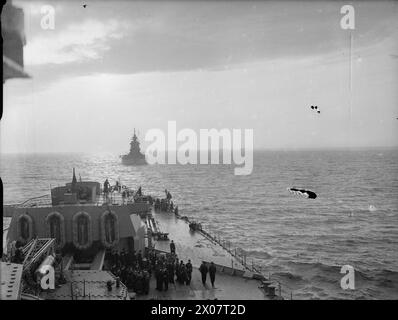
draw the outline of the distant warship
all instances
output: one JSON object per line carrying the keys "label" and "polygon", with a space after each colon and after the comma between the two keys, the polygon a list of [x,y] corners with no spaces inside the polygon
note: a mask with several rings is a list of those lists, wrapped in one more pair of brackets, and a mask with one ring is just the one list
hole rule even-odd
{"label": "distant warship", "polygon": [[141,153],[140,148],[140,142],[139,142],[134,129],[134,134],[132,139],[130,143],[130,151],[128,154],[121,156],[122,160],[123,165],[146,165],[147,163],[145,159],[145,155]]}

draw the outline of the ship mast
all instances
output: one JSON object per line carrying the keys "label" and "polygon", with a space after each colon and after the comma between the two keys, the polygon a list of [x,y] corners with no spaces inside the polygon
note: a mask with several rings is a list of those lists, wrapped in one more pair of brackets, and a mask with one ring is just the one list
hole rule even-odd
{"label": "ship mast", "polygon": [[71,188],[72,193],[76,192],[76,187],[77,181],[75,173],[75,168],[73,168],[73,174]]}
{"label": "ship mast", "polygon": [[134,129],[134,134],[132,139],[130,143],[130,154],[136,154],[140,153],[140,144],[136,135],[135,128]]}

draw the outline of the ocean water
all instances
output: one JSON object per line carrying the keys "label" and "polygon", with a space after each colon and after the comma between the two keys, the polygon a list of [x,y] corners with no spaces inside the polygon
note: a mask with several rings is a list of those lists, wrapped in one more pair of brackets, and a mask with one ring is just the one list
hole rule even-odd
{"label": "ocean water", "polygon": [[[32,197],[49,193],[52,186],[63,185],[71,180],[73,166],[84,180],[96,180],[102,183],[107,177],[113,184],[119,176],[122,183],[136,189],[141,185],[144,192],[163,197],[165,187],[170,190],[181,214],[201,221],[204,227],[212,233],[216,234],[247,254],[247,263],[261,265],[263,272],[282,282],[282,295],[296,299],[398,299],[398,150],[388,149],[369,150],[289,151],[255,151],[253,174],[246,176],[234,176],[233,165],[157,165],[137,167],[122,166],[117,156],[109,154],[52,154],[30,155],[2,155],[0,169],[4,190],[4,202],[10,204],[20,202]],[[344,290],[340,288],[341,267],[347,264],[355,268],[355,290]],[[313,200],[300,197],[288,192],[287,187],[307,188],[317,193],[319,198]]]}

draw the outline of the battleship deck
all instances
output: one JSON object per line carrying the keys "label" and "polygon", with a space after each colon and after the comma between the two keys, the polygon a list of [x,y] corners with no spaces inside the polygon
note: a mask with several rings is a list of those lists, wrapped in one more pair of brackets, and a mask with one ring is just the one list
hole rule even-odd
{"label": "battleship deck", "polygon": [[222,273],[216,273],[215,284],[215,288],[212,288],[210,283],[209,276],[207,278],[207,284],[205,288],[201,281],[201,275],[198,269],[194,267],[190,285],[188,286],[176,283],[174,284],[169,284],[168,291],[158,291],[155,289],[156,285],[156,279],[152,276],[150,284],[150,291],[148,295],[137,296],[136,300],[146,300],[150,299],[163,300],[236,300],[259,300],[270,299],[265,293],[257,287],[262,284],[258,281],[253,279],[246,279],[242,277],[229,275]]}
{"label": "battleship deck", "polygon": [[[222,300],[229,299],[249,299],[258,300],[270,299],[260,287],[262,282],[253,278],[253,274],[249,271],[229,252],[218,244],[204,236],[201,232],[191,231],[187,222],[178,218],[174,214],[166,213],[152,213],[159,224],[162,231],[170,234],[170,240],[174,241],[176,248],[176,253],[180,259],[186,263],[189,258],[194,268],[190,286],[175,284],[170,284],[168,292],[153,290],[142,299],[216,299]],[[208,277],[206,287],[204,287],[201,281],[201,275],[198,269],[202,261],[210,262],[213,261],[217,265],[217,270],[215,288],[212,288]],[[170,252],[170,241],[159,240],[155,242],[155,249],[164,252]],[[151,279],[151,288],[156,286],[155,280]]]}
{"label": "battleship deck", "polygon": [[[226,250],[216,243],[207,238],[201,233],[197,231],[190,231],[189,225],[183,220],[177,218],[174,214],[168,213],[154,213],[154,217],[159,223],[162,232],[169,233],[170,240],[175,241],[176,253],[185,263],[190,258],[194,267],[199,267],[202,261],[211,262],[212,260],[215,264],[227,267],[239,271],[244,271],[245,267],[238,261]],[[170,241],[156,241],[155,245],[155,249],[165,252],[171,252],[169,247]]]}
{"label": "battleship deck", "polygon": [[[159,213],[152,211],[152,215],[158,223],[160,231],[169,234],[170,240],[174,240],[178,257],[186,263],[190,259],[194,268],[191,285],[170,284],[168,292],[155,290],[156,280],[152,276],[149,295],[135,297],[139,299],[257,299],[272,299],[279,298],[272,295],[268,296],[263,289],[259,288],[262,284],[262,280],[266,280],[260,275],[252,272],[246,267],[229,251],[213,239],[198,231],[190,231],[189,224],[184,219],[178,218],[175,214],[163,212]],[[212,288],[208,278],[206,287],[202,286],[200,273],[198,269],[202,261],[214,262],[217,268],[216,281],[216,288]],[[101,286],[90,285],[93,274],[85,274],[87,283],[90,287],[91,299],[121,299],[120,295],[110,296],[104,291],[104,281]],[[90,206],[106,204],[120,206],[127,205],[118,192],[107,199],[101,195],[96,198],[96,202],[86,203]],[[51,207],[51,197],[40,197],[32,199],[16,206],[20,208]],[[51,299],[71,299],[69,292],[71,287],[64,287],[55,294],[45,297]],[[170,252],[170,241],[158,240],[155,243],[155,249],[164,252]],[[99,266],[96,274],[100,274],[104,279],[108,277],[100,266]],[[98,266],[102,264],[104,255],[98,255]],[[74,282],[80,282],[75,279],[68,279]],[[54,207],[65,206],[61,204]],[[3,235],[8,231],[3,230]]]}

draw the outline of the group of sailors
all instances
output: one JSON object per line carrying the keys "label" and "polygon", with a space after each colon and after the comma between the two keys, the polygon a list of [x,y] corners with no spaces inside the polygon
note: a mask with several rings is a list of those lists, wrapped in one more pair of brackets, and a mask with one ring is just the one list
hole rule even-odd
{"label": "group of sailors", "polygon": [[210,279],[211,284],[214,289],[215,278],[216,272],[216,267],[213,261],[212,263],[211,261],[210,266],[207,266],[206,262],[203,261],[199,269],[199,270],[201,274],[202,283],[205,287],[206,285],[207,273],[209,273]]}
{"label": "group of sailors", "polygon": [[154,202],[154,207],[156,211],[169,212],[174,212],[176,207],[175,207],[173,202],[163,198],[163,199],[156,198],[156,199]]}
{"label": "group of sailors", "polygon": [[113,193],[115,191],[121,193],[123,204],[127,200],[134,198],[134,202],[139,202],[143,200],[149,202],[149,204],[154,205],[155,211],[170,212],[174,213],[178,216],[178,206],[175,206],[172,200],[172,196],[170,192],[165,188],[165,198],[159,199],[161,198],[153,198],[150,196],[145,197],[145,199],[142,199],[143,195],[142,191],[142,187],[140,186],[137,191],[134,191],[121,184],[118,179],[113,187],[111,185],[108,179],[106,179],[103,185],[103,193],[105,198],[108,198],[109,194]]}
{"label": "group of sailors", "polygon": [[[142,196],[142,187],[140,186],[137,191],[130,189],[124,185],[121,184],[119,180],[116,180],[115,184],[113,187],[110,183],[108,179],[106,179],[103,185],[103,194],[105,198],[108,198],[109,194],[111,194],[116,191],[117,192],[121,194],[123,203],[127,200],[131,199],[131,197],[134,197],[134,201],[138,198]],[[152,203],[152,198],[148,196],[148,201],[149,199]]]}
{"label": "group of sailors", "polygon": [[117,179],[114,186],[111,186],[111,185],[108,179],[106,179],[103,185],[103,193],[105,197],[108,197],[109,194],[115,192],[115,191],[120,193],[121,191],[122,193],[122,189],[126,189],[126,187],[121,185],[120,181],[118,180]]}
{"label": "group of sailors", "polygon": [[150,279],[153,274],[156,280],[156,290],[161,291],[167,291],[170,284],[178,283],[182,285],[190,285],[192,277],[193,266],[189,259],[186,263],[179,259],[175,251],[175,245],[172,241],[170,245],[171,253],[161,254],[152,249],[146,250],[144,256],[141,251],[135,252],[135,251],[127,253],[123,250],[120,254],[116,252],[108,252],[108,260],[110,263],[110,271],[124,283],[130,291],[131,289],[138,294],[148,294],[150,289]]}
{"label": "group of sailors", "polygon": [[142,251],[135,252],[135,251],[127,253],[123,250],[120,254],[116,252],[108,252],[108,258],[111,266],[110,271],[117,277],[130,289],[139,294],[149,294],[149,284],[151,272],[148,261],[147,257],[143,256]]}
{"label": "group of sailors", "polygon": [[165,198],[160,199],[158,198],[155,199],[154,203],[154,207],[156,211],[169,212],[177,212],[178,214],[178,207],[176,206],[174,206],[174,204],[172,200],[172,196],[170,192],[166,189],[165,190]]}
{"label": "group of sailors", "polygon": [[156,281],[156,290],[161,291],[168,291],[169,284],[175,284],[175,281],[181,285],[190,285],[192,277],[192,273],[193,269],[192,264],[190,260],[185,264],[183,260],[179,260],[178,256],[174,252],[166,255],[162,255],[157,259],[153,265]]}

